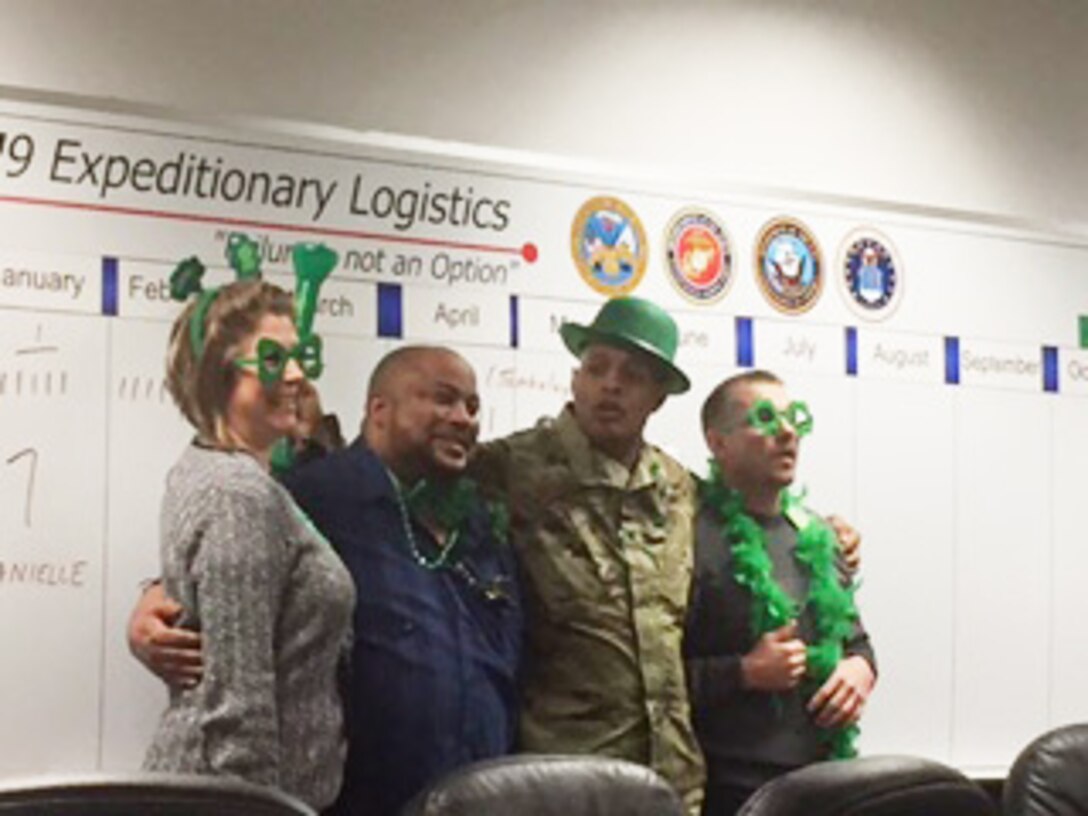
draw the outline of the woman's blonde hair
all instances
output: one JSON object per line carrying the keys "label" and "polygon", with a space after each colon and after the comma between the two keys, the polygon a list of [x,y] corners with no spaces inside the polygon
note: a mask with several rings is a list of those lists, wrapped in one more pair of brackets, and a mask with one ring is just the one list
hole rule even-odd
{"label": "woman's blonde hair", "polygon": [[[166,381],[167,387],[176,404],[204,441],[223,447],[234,448],[226,427],[224,414],[239,372],[233,362],[240,351],[240,345],[254,332],[265,315],[293,317],[293,296],[274,285],[260,280],[245,280],[226,285],[219,290],[204,313],[202,325],[194,327],[193,320],[198,308],[199,297],[189,302],[174,322],[168,347]],[[198,348],[194,347],[194,335],[203,339]]]}

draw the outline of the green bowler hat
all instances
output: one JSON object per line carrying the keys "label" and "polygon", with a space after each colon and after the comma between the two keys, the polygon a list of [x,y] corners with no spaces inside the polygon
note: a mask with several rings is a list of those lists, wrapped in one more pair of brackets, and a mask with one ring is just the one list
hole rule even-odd
{"label": "green bowler hat", "polygon": [[683,393],[691,387],[686,375],[673,363],[678,345],[678,330],[675,322],[665,311],[652,302],[634,297],[619,297],[608,301],[603,305],[591,324],[587,326],[566,322],[560,326],[559,333],[566,346],[576,356],[580,358],[587,345],[598,343],[636,350],[653,358],[667,373],[666,386],[669,394]]}

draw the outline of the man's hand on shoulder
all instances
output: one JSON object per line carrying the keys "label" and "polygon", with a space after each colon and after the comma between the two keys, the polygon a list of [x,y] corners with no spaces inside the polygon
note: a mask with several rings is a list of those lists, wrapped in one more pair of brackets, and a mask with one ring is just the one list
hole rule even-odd
{"label": "man's hand on shoulder", "polygon": [[854,724],[860,719],[864,706],[875,683],[875,675],[868,661],[863,657],[854,654],[841,660],[835,670],[808,703],[807,709],[819,727],[830,728]]}
{"label": "man's hand on shoulder", "polygon": [[128,628],[128,642],[131,653],[148,669],[170,685],[179,688],[192,688],[200,681],[203,671],[200,633],[173,626],[183,610],[180,604],[167,596],[161,584],[157,583],[151,585],[143,592],[130,616]]}
{"label": "man's hand on shoulder", "polygon": [[861,566],[861,537],[859,532],[851,525],[837,515],[831,515],[826,518],[827,523],[831,526],[838,540],[838,544],[843,563],[850,573],[856,573]]}
{"label": "man's hand on shoulder", "polygon": [[750,651],[741,658],[741,682],[744,689],[768,692],[786,691],[797,686],[804,674],[806,663],[806,648],[804,642],[797,637],[798,627],[795,621],[778,629],[764,634]]}

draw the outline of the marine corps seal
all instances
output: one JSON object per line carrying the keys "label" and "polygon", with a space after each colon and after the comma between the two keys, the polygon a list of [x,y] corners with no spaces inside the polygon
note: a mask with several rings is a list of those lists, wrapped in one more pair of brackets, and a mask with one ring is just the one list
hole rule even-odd
{"label": "marine corps seal", "polygon": [[706,304],[715,302],[723,297],[732,282],[732,254],[728,237],[718,220],[711,214],[703,210],[691,209],[679,212],[669,224],[666,233],[666,267],[671,281],[682,294],[692,301]]}

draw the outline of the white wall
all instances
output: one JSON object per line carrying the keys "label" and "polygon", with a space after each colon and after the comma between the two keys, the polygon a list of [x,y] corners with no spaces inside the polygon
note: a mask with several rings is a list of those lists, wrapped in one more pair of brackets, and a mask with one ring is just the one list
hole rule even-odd
{"label": "white wall", "polygon": [[916,0],[909,2],[858,0],[709,0],[681,2],[629,2],[458,0],[187,0],[6,0],[0,8],[0,85],[170,106],[203,113],[256,115],[585,158],[697,178],[991,213],[1069,225],[1088,233],[1088,57],[1088,4],[1074,0]]}

